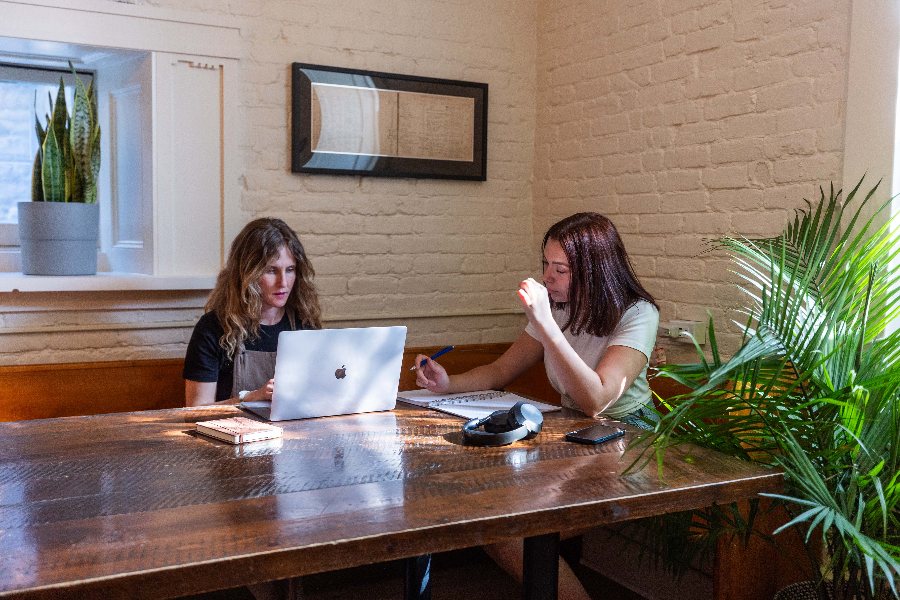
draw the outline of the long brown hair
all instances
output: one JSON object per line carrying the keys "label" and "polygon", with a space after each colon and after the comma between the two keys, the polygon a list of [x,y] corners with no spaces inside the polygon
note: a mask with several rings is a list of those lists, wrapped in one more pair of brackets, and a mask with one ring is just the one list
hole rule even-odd
{"label": "long brown hair", "polygon": [[570,329],[576,335],[584,332],[597,336],[606,336],[612,333],[627,309],[641,298],[659,308],[652,296],[642,287],[635,274],[619,234],[611,221],[598,213],[588,212],[575,214],[560,221],[549,228],[542,241],[542,252],[550,239],[560,242],[569,262],[571,280],[567,303],[553,303],[556,308],[561,308],[568,304],[568,318],[562,330]]}
{"label": "long brown hair", "polygon": [[270,262],[278,257],[282,247],[287,247],[296,262],[296,278],[285,308],[292,329],[296,329],[298,322],[307,328],[321,329],[321,313],[317,293],[312,281],[315,273],[295,232],[282,220],[275,218],[260,218],[248,223],[232,242],[226,264],[219,274],[215,286],[205,306],[206,311],[214,311],[225,332],[219,342],[230,358],[245,341],[258,338],[262,306],[262,297],[259,282]]}

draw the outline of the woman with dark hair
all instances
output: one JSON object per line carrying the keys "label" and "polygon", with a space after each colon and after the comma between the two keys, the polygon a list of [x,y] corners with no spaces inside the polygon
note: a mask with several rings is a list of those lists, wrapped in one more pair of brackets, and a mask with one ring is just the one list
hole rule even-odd
{"label": "woman with dark hair", "polygon": [[656,415],[649,407],[652,398],[645,372],[657,333],[658,308],[652,297],[641,285],[634,273],[619,234],[610,220],[596,213],[579,213],[562,220],[548,230],[543,239],[543,286],[530,278],[521,283],[518,293],[529,321],[525,330],[506,352],[494,362],[451,377],[439,364],[423,355],[417,356],[415,364],[427,361],[417,372],[417,384],[434,392],[447,393],[503,388],[540,360],[544,360],[549,381],[561,395],[562,405],[580,410],[591,418],[601,415],[650,429]]}
{"label": "woman with dark hair", "polygon": [[[438,393],[452,393],[486,389],[502,389],[543,358],[550,383],[561,395],[562,405],[580,410],[591,417],[604,416],[649,429],[659,416],[650,407],[651,395],[646,375],[647,364],[655,342],[659,318],[657,305],[635,276],[620,236],[610,220],[596,213],[578,213],[558,222],[547,231],[542,242],[543,286],[530,278],[520,284],[518,294],[524,305],[529,322],[525,330],[506,352],[494,362],[451,377],[438,363],[423,355],[416,356],[415,365],[426,364],[417,370],[417,385]],[[522,539],[483,547],[505,571],[522,581]],[[559,581],[559,598],[580,599],[590,598],[564,560],[560,558]],[[564,532],[563,539],[582,532]]]}
{"label": "woman with dark hair", "polygon": [[295,232],[279,218],[261,218],[248,223],[232,242],[228,259],[205,306],[206,312],[197,323],[188,346],[183,374],[186,384],[186,406],[193,406],[217,403],[270,400],[272,395],[275,358],[280,331],[300,329],[317,329],[321,327],[318,297],[313,283],[314,271]]}

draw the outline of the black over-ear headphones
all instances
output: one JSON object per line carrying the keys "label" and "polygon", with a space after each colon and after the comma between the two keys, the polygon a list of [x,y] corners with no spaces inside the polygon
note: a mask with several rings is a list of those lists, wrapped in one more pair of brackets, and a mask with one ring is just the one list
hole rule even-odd
{"label": "black over-ear headphones", "polygon": [[[464,439],[470,444],[480,446],[500,446],[507,445],[522,439],[532,439],[541,431],[543,420],[542,413],[532,405],[524,401],[520,401],[507,411],[499,410],[486,417],[473,419],[463,425]],[[482,425],[485,431],[477,431]]]}

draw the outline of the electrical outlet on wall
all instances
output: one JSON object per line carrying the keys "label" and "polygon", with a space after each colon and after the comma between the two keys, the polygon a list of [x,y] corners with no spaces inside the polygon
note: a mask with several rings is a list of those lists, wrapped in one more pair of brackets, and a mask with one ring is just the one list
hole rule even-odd
{"label": "electrical outlet on wall", "polygon": [[707,340],[707,334],[706,323],[702,322],[686,320],[670,320],[668,324],[661,323],[659,328],[664,330],[664,334],[673,339],[686,343],[692,343],[691,335],[699,345],[705,344]]}

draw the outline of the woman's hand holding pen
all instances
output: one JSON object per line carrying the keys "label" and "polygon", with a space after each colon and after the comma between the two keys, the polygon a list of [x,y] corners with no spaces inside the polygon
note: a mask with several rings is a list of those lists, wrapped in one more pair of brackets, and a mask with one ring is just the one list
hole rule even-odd
{"label": "woman's hand holding pen", "polygon": [[542,333],[546,332],[550,327],[556,325],[551,313],[550,300],[547,289],[532,278],[528,278],[520,283],[518,294],[524,305],[526,315],[531,323]]}
{"label": "woman's hand holding pen", "polygon": [[443,367],[428,356],[421,355],[416,356],[414,364],[419,366],[424,361],[425,365],[416,367],[416,384],[432,392],[439,393],[445,393],[449,388],[449,377]]}

